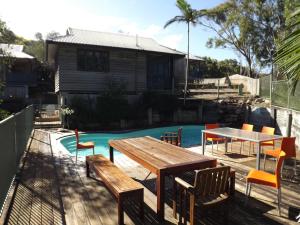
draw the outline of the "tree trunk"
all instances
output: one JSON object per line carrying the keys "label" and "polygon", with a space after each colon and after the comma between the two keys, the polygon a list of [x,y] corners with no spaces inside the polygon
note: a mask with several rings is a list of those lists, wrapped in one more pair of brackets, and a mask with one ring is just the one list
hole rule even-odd
{"label": "tree trunk", "polygon": [[188,78],[189,68],[189,41],[190,25],[188,21],[188,39],[187,54],[186,68],[185,79],[184,95],[184,104],[185,106],[187,91]]}
{"label": "tree trunk", "polygon": [[252,62],[250,58],[248,57],[246,57],[246,60],[248,64],[249,73],[249,77],[252,78],[253,78],[253,77]]}

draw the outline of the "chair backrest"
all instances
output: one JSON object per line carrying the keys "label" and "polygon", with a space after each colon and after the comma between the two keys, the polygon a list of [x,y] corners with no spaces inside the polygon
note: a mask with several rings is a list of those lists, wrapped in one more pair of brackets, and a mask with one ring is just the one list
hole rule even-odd
{"label": "chair backrest", "polygon": [[[220,126],[220,125],[216,123],[214,124],[205,124],[205,128],[206,130],[209,129],[213,129],[221,127]],[[208,138],[217,138],[218,136],[219,135],[209,134],[205,134],[205,138],[207,139]]]}
{"label": "chair backrest", "polygon": [[282,140],[281,146],[281,150],[285,152],[287,158],[294,157],[296,157],[296,148],[295,143],[296,137],[284,137]]}
{"label": "chair backrest", "polygon": [[78,146],[79,142],[79,138],[78,129],[75,129],[76,145],[77,144]]}
{"label": "chair backrest", "polygon": [[272,135],[274,135],[275,131],[275,128],[271,127],[263,126],[262,131],[261,129],[261,133]]}
{"label": "chair backrest", "polygon": [[220,195],[221,194],[228,193],[228,181],[230,174],[230,167],[228,166],[221,166],[223,167],[218,167],[205,169],[197,171],[194,184],[195,195],[200,196],[215,196],[215,197]]}
{"label": "chair backrest", "polygon": [[253,125],[252,124],[248,124],[244,123],[241,129],[244,130],[249,131],[253,131]]}
{"label": "chair backrest", "polygon": [[277,188],[280,187],[281,175],[281,169],[283,162],[283,161],[286,157],[286,153],[283,151],[281,151],[277,159],[276,169],[275,172]]}
{"label": "chair backrest", "polygon": [[166,132],[161,136],[161,140],[166,142],[177,146],[181,146],[182,136],[182,128],[180,128],[179,127],[178,132]]}

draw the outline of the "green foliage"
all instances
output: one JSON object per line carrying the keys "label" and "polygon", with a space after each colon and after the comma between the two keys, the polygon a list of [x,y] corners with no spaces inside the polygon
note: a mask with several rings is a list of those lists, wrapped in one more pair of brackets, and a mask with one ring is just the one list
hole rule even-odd
{"label": "green foliage", "polygon": [[0,110],[0,121],[10,116],[10,113],[8,111],[1,109]]}
{"label": "green foliage", "polygon": [[279,71],[287,77],[289,81],[290,85],[289,85],[291,93],[293,94],[295,93],[295,89],[300,78],[300,6],[296,7],[293,13],[291,13],[287,20],[286,36],[281,43],[276,54],[276,62],[278,66]]}
{"label": "green foliage", "polygon": [[5,22],[0,19],[0,43],[13,44],[17,40],[17,36],[7,27]]}
{"label": "green foliage", "polygon": [[44,41],[42,40],[28,40],[24,42],[24,52],[35,57],[38,61],[43,62],[44,60],[45,52]]}
{"label": "green foliage", "polygon": [[92,113],[92,109],[90,105],[88,103],[85,98],[78,96],[74,96],[71,100],[70,109],[71,107],[74,111],[74,114],[70,115],[70,117],[69,117],[73,122],[72,124],[76,127],[78,127],[79,124],[84,124],[91,120],[92,119],[91,115]]}
{"label": "green foliage", "polygon": [[145,109],[151,108],[163,114],[168,115],[172,114],[178,107],[179,105],[177,97],[175,95],[158,93],[156,92],[145,92],[142,97],[141,104],[141,106]]}
{"label": "green foliage", "polygon": [[257,65],[257,64],[263,67],[270,64],[272,59],[272,52],[275,47],[275,40],[278,36],[283,28],[284,24],[284,7],[283,0],[267,0],[263,1],[259,0],[255,1],[249,0],[229,0],[213,8],[205,11],[207,22],[202,22],[201,24],[216,32],[216,36],[208,40],[207,45],[208,47],[225,48],[230,48],[237,52],[244,57],[248,65],[249,71],[249,75],[253,76],[254,69]]}
{"label": "green foliage", "polygon": [[238,62],[236,60],[232,59],[227,59],[219,61],[215,59],[213,59],[209,57],[203,57],[203,61],[201,61],[199,65],[200,77],[198,78],[216,78],[228,76],[228,75],[239,74],[240,70],[240,66]]}
{"label": "green foliage", "polygon": [[129,112],[130,108],[128,102],[124,97],[118,96],[106,95],[102,95],[97,98],[96,109],[98,121],[103,124],[108,124],[112,122],[118,122],[122,119],[127,119],[129,115]]}

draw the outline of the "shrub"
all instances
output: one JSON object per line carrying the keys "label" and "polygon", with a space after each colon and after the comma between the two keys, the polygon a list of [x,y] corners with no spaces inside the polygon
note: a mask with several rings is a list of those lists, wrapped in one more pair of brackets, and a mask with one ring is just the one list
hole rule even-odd
{"label": "shrub", "polygon": [[179,105],[177,98],[177,96],[169,94],[160,93],[152,92],[146,92],[143,94],[142,101],[143,107],[148,108],[152,108],[156,110],[160,113],[166,115],[172,114],[178,107]]}
{"label": "shrub", "polygon": [[8,117],[9,117],[10,113],[8,111],[1,109],[0,110],[0,121]]}

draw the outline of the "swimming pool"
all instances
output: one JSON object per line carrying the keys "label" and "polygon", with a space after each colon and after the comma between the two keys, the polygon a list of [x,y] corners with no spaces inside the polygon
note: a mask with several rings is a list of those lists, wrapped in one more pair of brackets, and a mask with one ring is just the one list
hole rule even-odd
{"label": "swimming pool", "polygon": [[[165,132],[172,132],[177,131],[179,127],[183,127],[182,134],[182,147],[189,147],[201,144],[201,131],[205,127],[198,125],[185,125],[183,126],[176,126],[147,129],[129,132],[117,133],[92,133],[80,134],[80,142],[93,141],[95,144],[95,154],[103,154],[104,156],[109,157],[108,141],[111,139],[115,139],[135,137],[150,136],[154,137],[159,139],[161,135]],[[75,136],[71,136],[60,139],[60,143],[73,155],[77,154],[76,153],[76,141]],[[92,154],[92,150],[88,149],[86,150],[82,150],[78,152],[78,156],[84,156]],[[116,151],[114,155],[122,154]]]}

